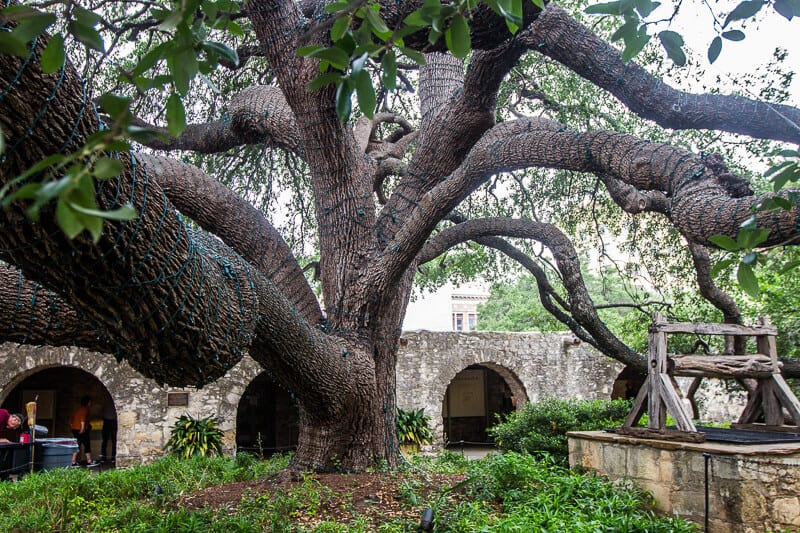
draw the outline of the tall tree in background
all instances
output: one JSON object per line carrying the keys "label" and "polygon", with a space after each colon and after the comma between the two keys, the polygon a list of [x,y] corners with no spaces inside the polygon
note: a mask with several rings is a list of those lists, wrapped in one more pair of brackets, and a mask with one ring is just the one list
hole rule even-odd
{"label": "tall tree in background", "polygon": [[[584,284],[575,247],[563,231],[546,221],[501,216],[470,219],[459,210],[476,190],[503,172],[538,167],[591,173],[624,212],[659,212],[691,246],[701,291],[735,321],[739,314],[711,282],[707,249],[714,234],[736,239],[758,202],[744,179],[731,172],[721,158],[615,131],[577,131],[539,115],[497,121],[496,110],[501,83],[525,54],[539,54],[568,67],[643,117],[672,129],[712,129],[791,143],[800,143],[800,109],[736,96],[682,93],[649,74],[552,3],[544,9],[523,2],[516,35],[508,34],[507,20],[482,4],[454,18],[446,37],[436,40],[436,26],[403,35],[402,50],[410,56],[425,52],[425,63],[418,72],[419,119],[412,121],[389,109],[346,122],[352,89],[363,107],[375,103],[365,58],[374,52],[386,70],[395,70],[394,51],[369,49],[353,63],[330,40],[369,23],[368,32],[390,36],[423,3],[386,1],[369,4],[367,11],[326,14],[324,1],[251,1],[235,17],[245,39],[239,59],[253,58],[257,75],[275,82],[263,86],[249,80],[216,119],[183,127],[181,98],[198,69],[210,84],[207,57],[231,63],[230,77],[237,77],[236,58],[197,30],[196,10],[150,10],[151,3],[107,2],[104,7],[126,6],[103,26],[115,39],[151,37],[135,65],[115,63],[119,77],[135,81],[138,95],[164,82],[156,67],[164,64],[176,92],[162,94],[169,137],[136,137],[156,152],[131,153],[113,136],[136,123],[123,100],[108,96],[98,99],[108,116],[101,119],[94,104],[96,66],[58,38],[39,33],[29,12],[5,11],[0,20],[0,126],[5,137],[0,174],[6,200],[0,215],[0,277],[0,338],[23,343],[79,346],[110,353],[161,383],[201,386],[219,377],[248,353],[298,399],[301,435],[292,466],[297,469],[364,469],[377,460],[396,461],[395,369],[401,325],[417,268],[466,241],[501,251],[535,275],[544,307],[585,341],[627,365],[644,368],[644,357],[621,342],[601,321]],[[239,152],[252,145],[286,153],[305,170],[311,193],[323,310],[289,244],[267,217],[199,168],[188,163],[188,153]],[[794,243],[798,234],[796,205],[757,215],[760,246]],[[66,34],[98,50],[100,17],[68,2]],[[536,241],[548,249],[568,296],[554,291],[534,258],[507,238]],[[216,26],[222,3],[204,2],[203,11]],[[445,52],[448,47],[466,56],[463,40],[468,35],[472,52],[467,62]],[[23,49],[8,40],[21,27],[28,33]],[[176,36],[166,44],[155,45],[164,33]],[[251,172],[268,173],[276,170],[259,164]],[[321,70],[334,75],[314,82]],[[181,150],[182,157],[161,155]]]}

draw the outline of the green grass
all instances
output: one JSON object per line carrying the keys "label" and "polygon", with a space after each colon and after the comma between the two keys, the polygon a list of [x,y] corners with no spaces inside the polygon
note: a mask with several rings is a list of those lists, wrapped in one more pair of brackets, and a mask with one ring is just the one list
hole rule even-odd
{"label": "green grass", "polygon": [[[246,496],[235,508],[225,507],[218,510],[187,510],[176,504],[180,496],[213,485],[261,478],[284,468],[288,462],[286,455],[263,461],[242,454],[236,458],[196,457],[186,460],[171,456],[149,465],[94,474],[84,469],[62,469],[28,475],[16,483],[0,483],[0,531],[29,532],[51,531],[72,532],[258,532],[362,532],[397,533],[414,531],[419,519],[391,518],[375,526],[366,515],[356,515],[347,524],[330,521],[323,510],[332,500],[346,506],[346,498],[339,498],[309,475],[291,490],[277,489],[273,494]],[[402,482],[398,497],[405,510],[431,506],[436,514],[435,532],[575,531],[656,532],[697,531],[688,523],[675,519],[656,517],[650,510],[650,496],[632,486],[618,486],[598,477],[577,473],[561,467],[548,458],[510,452],[470,463],[457,454],[444,453],[437,458],[419,458],[402,468]],[[466,482],[442,485],[431,494],[422,490],[436,474],[466,474]],[[300,527],[298,517],[317,517],[315,526]]]}

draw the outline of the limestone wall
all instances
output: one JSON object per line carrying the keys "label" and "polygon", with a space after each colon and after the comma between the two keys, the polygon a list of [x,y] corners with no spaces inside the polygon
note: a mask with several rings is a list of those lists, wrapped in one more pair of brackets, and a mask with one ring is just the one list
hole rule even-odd
{"label": "limestone wall", "polygon": [[621,364],[601,354],[584,344],[575,345],[572,334],[476,332],[471,333],[418,331],[403,333],[397,368],[397,407],[408,409],[424,407],[426,414],[431,417],[433,431],[438,443],[443,437],[442,402],[449,384],[458,373],[473,364],[483,364],[502,375],[518,400],[535,402],[549,396],[586,399],[609,398],[615,379],[623,368]]}
{"label": "limestone wall", "polygon": [[[431,418],[437,442],[441,444],[443,436],[442,402],[449,384],[457,374],[472,364],[480,364],[497,372],[509,386],[520,407],[524,401],[537,401],[548,396],[567,398],[609,398],[614,382],[623,366],[582,344],[576,346],[570,334],[506,333],[479,332],[469,333],[449,333],[418,331],[402,335],[397,371],[397,405],[406,409],[424,409]],[[60,384],[61,389],[69,391],[71,404],[77,405],[78,389],[94,382],[95,388],[107,390],[115,403],[119,423],[117,464],[134,464],[160,456],[173,422],[183,414],[218,417],[224,434],[226,451],[235,450],[237,409],[247,386],[261,373],[260,367],[247,356],[224,377],[200,390],[165,387],[141,376],[125,363],[119,363],[111,356],[69,347],[56,348],[25,346],[7,343],[0,345],[0,402],[5,401],[18,384],[28,377],[49,368],[73,368],[85,371],[80,384]],[[188,406],[168,406],[168,394],[174,392],[188,392]],[[93,432],[93,448],[98,451],[100,432]]]}
{"label": "limestone wall", "polygon": [[[706,478],[708,483],[708,530],[712,533],[751,533],[767,531],[800,531],[800,443],[760,445],[735,445],[716,443],[697,444],[639,439],[599,432],[577,432],[569,435],[570,465],[596,471],[614,480],[629,480],[653,493],[658,511],[681,516],[704,526],[706,515]],[[708,479],[705,473],[708,460]]]}

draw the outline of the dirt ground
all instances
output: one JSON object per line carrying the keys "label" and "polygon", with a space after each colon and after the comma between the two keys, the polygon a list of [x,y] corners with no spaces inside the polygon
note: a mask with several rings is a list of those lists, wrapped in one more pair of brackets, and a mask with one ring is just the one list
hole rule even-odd
{"label": "dirt ground", "polygon": [[[458,485],[467,476],[442,474],[412,475],[402,472],[382,473],[353,473],[349,474],[331,473],[310,474],[302,481],[282,481],[279,476],[252,481],[210,487],[184,496],[175,504],[188,509],[215,508],[226,507],[233,511],[244,496],[256,497],[282,490],[297,489],[304,484],[311,484],[315,493],[321,495],[319,506],[309,513],[300,512],[296,521],[297,525],[312,526],[326,519],[346,523],[358,516],[366,517],[371,524],[378,525],[393,518],[406,518],[418,522],[427,503],[444,489]],[[409,485],[414,487],[413,493],[417,496],[415,503],[407,497]]]}

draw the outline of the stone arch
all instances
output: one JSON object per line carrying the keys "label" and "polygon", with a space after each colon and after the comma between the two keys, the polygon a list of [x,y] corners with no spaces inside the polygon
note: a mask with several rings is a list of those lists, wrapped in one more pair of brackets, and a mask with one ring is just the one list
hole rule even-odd
{"label": "stone arch", "polygon": [[519,408],[528,401],[528,395],[524,385],[515,372],[504,366],[491,361],[484,361],[466,366],[451,376],[442,398],[441,421],[444,440],[450,443],[463,442],[477,444],[490,443],[491,439],[486,430],[495,423],[498,415],[508,414]]}
{"label": "stone arch", "polygon": [[[108,404],[112,406],[113,420],[117,419],[115,400],[111,391],[103,381],[91,371],[73,364],[54,364],[50,362],[23,370],[4,385],[0,394],[0,406],[12,412],[16,411],[25,413],[25,404],[30,401],[37,400],[37,411],[36,424],[47,428],[47,437],[72,437],[69,421],[71,414],[80,404],[81,397],[88,396],[91,400],[90,408],[91,430],[90,434],[91,448],[95,458],[101,454],[101,445],[104,407]],[[113,454],[109,448],[109,455]]]}
{"label": "stone arch", "polygon": [[267,456],[280,452],[294,449],[297,445],[299,430],[299,416],[295,399],[290,393],[276,384],[266,372],[262,372],[249,383],[241,396],[237,409],[236,420],[236,449]]}

